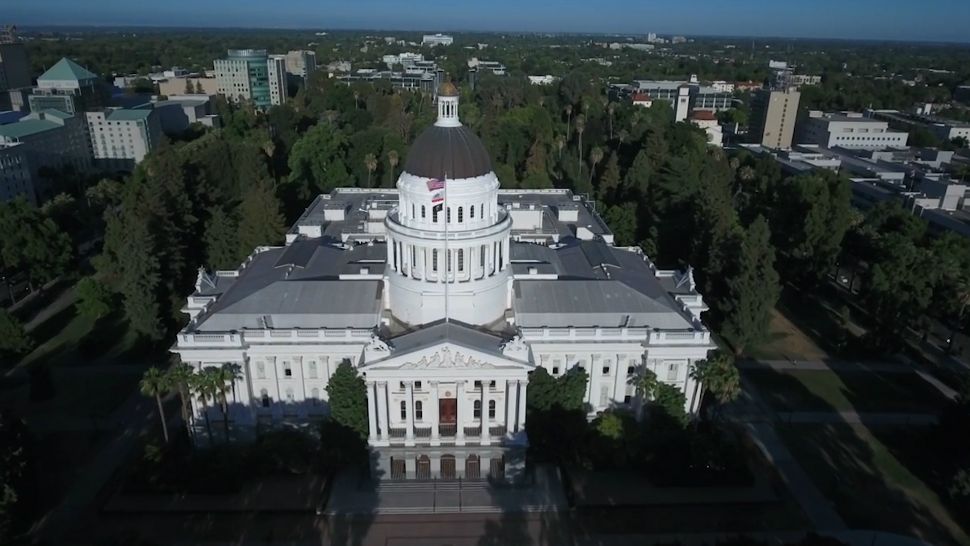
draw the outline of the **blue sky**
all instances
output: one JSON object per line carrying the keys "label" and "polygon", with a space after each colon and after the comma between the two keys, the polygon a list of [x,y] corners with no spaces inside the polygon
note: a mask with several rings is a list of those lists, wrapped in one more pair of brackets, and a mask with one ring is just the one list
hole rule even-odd
{"label": "blue sky", "polygon": [[303,28],[374,28],[400,30],[497,30],[640,33],[653,32],[671,34],[777,36],[970,42],[970,0],[606,0],[0,0],[0,22],[27,25],[132,25],[208,27],[225,26]]}

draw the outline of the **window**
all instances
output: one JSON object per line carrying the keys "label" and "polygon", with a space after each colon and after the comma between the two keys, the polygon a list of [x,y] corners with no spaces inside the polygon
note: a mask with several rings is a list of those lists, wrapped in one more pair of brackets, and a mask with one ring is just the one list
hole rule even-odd
{"label": "window", "polygon": [[438,271],[438,250],[433,248],[432,253],[432,269],[435,273],[436,272]]}
{"label": "window", "polygon": [[411,217],[413,218],[416,217],[416,207],[413,203],[412,206],[412,213]]}
{"label": "window", "polygon": [[406,402],[401,400],[400,405],[400,416],[401,420],[406,420],[407,418],[407,411]]}
{"label": "window", "polygon": [[489,382],[489,387],[493,389],[496,387],[496,381],[493,380]]}
{"label": "window", "polygon": [[610,373],[610,367],[608,366],[603,366],[602,370],[602,374],[605,375],[609,375]]}
{"label": "window", "polygon": [[463,272],[464,270],[464,258],[463,249],[459,249],[457,252],[458,267],[457,268],[459,272]]}
{"label": "window", "polygon": [[457,210],[458,212],[458,223],[462,223],[463,221],[463,207],[459,206]]}
{"label": "window", "polygon": [[295,401],[294,392],[292,388],[288,388],[285,392],[286,399],[287,403],[292,403]]}
{"label": "window", "polygon": [[285,377],[292,377],[292,368],[289,361],[284,361],[283,364]]}
{"label": "window", "polygon": [[679,372],[679,363],[674,362],[668,364],[667,378],[668,381],[673,381],[677,379]]}
{"label": "window", "polygon": [[308,364],[308,377],[312,379],[317,379],[317,365],[316,361],[310,361]]}
{"label": "window", "polygon": [[489,400],[488,409],[488,418],[490,419],[494,419],[496,414],[496,404],[495,400]]}
{"label": "window", "polygon": [[442,207],[441,205],[434,205],[432,211],[432,219],[433,223],[438,223],[439,219],[439,213]]}
{"label": "window", "polygon": [[473,219],[475,218],[475,207],[476,206],[472,205],[470,207],[470,218]]}
{"label": "window", "polygon": [[421,218],[424,219],[426,218],[426,209],[425,205],[422,205],[420,210],[421,212]]}
{"label": "window", "polygon": [[558,375],[560,372],[560,368],[558,367],[553,367],[552,370],[552,374],[554,375]]}
{"label": "window", "polygon": [[634,375],[636,370],[635,367],[636,366],[628,366],[627,371],[627,375]]}
{"label": "window", "polygon": [[482,407],[481,402],[480,400],[476,400],[474,401],[473,410],[473,418],[478,419],[482,418],[481,417]]}
{"label": "window", "polygon": [[631,404],[632,400],[632,396],[630,395],[626,395],[624,398],[624,404]]}
{"label": "window", "polygon": [[314,406],[315,406],[319,405],[320,397],[320,392],[319,388],[313,388],[311,391],[311,401]]}
{"label": "window", "polygon": [[260,361],[256,363],[256,374],[258,379],[265,379],[265,366],[264,362]]}
{"label": "window", "polygon": [[447,210],[446,221],[447,223],[451,223],[451,207],[448,207]]}
{"label": "window", "polygon": [[480,389],[482,386],[482,382],[478,380],[473,381],[473,385],[475,389]]}
{"label": "window", "polygon": [[415,401],[415,420],[419,421],[423,421],[423,405],[422,401]]}
{"label": "window", "polygon": [[403,382],[399,382],[399,389],[402,391],[406,390],[406,386],[404,382],[402,381]]}
{"label": "window", "polygon": [[265,408],[269,408],[271,404],[271,400],[266,389],[262,389],[260,392],[261,396],[261,405]]}
{"label": "window", "polygon": [[414,384],[414,389],[417,390],[421,390],[422,388],[422,382],[420,381],[415,381]]}

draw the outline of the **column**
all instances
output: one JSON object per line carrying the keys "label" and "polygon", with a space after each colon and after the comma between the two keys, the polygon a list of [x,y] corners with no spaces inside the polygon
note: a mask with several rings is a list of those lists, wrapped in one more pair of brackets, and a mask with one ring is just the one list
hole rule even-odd
{"label": "column", "polygon": [[614,387],[613,400],[618,404],[624,403],[626,393],[627,381],[628,377],[627,370],[630,364],[630,359],[625,356],[627,355],[616,355],[615,363],[616,361],[616,373]]}
{"label": "column", "polygon": [[481,398],[482,402],[480,425],[481,423],[481,445],[490,445],[491,439],[489,429],[489,380],[481,380],[482,390]]}
{"label": "column", "polygon": [[458,381],[456,385],[457,410],[456,427],[456,445],[461,446],[465,445],[464,428],[464,422],[466,415],[464,381]]}
{"label": "column", "polygon": [[406,410],[406,428],[405,445],[414,445],[414,415],[413,392],[413,382],[408,380],[405,384],[406,392],[405,391]]}
{"label": "column", "polygon": [[524,431],[525,427],[526,411],[527,389],[528,380],[523,380],[518,382],[518,417],[516,421],[516,431],[519,432]]}
{"label": "column", "polygon": [[517,386],[517,382],[509,379],[506,383],[506,389],[505,393],[506,401],[505,423],[507,431],[507,435],[511,435],[516,431],[515,427],[517,415],[516,416]]}
{"label": "column", "polygon": [[386,381],[381,381],[377,383],[377,408],[378,406],[377,416],[380,438],[383,442],[389,442],[389,427],[388,402],[388,390]]}
{"label": "column", "polygon": [[431,412],[431,445],[440,445],[439,434],[439,399],[438,382],[436,381],[429,382],[432,394],[431,407],[426,410]]}
{"label": "column", "polygon": [[374,383],[368,381],[367,386],[368,420],[369,432],[368,438],[370,443],[373,443],[377,438],[377,431],[375,402]]}

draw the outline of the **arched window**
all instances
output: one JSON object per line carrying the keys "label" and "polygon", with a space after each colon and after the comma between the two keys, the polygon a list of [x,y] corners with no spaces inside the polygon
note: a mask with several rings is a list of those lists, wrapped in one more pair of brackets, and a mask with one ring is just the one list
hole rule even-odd
{"label": "arched window", "polygon": [[457,261],[458,259],[457,269],[460,273],[464,271],[464,256],[463,249],[458,249],[457,254]]}
{"label": "arched window", "polygon": [[458,209],[458,223],[462,223],[463,221],[463,207],[459,206]]}
{"label": "arched window", "polygon": [[437,224],[439,220],[439,213],[441,210],[442,206],[440,205],[434,205],[432,209],[432,219],[433,223]]}
{"label": "arched window", "polygon": [[475,218],[475,206],[473,205],[471,205],[470,210],[470,218],[473,219]]}
{"label": "arched window", "polygon": [[488,409],[488,418],[490,419],[494,419],[496,414],[496,404],[495,400],[489,400]]}
{"label": "arched window", "polygon": [[420,211],[421,209],[421,218],[424,219],[426,218],[426,209],[425,205],[422,205]]}
{"label": "arched window", "polygon": [[451,221],[451,207],[448,207],[447,209],[446,222],[450,223]]}
{"label": "arched window", "polygon": [[481,417],[482,407],[481,402],[480,400],[476,400],[474,401],[473,410],[473,418],[480,419]]}
{"label": "arched window", "polygon": [[438,270],[438,250],[433,248],[432,253],[432,271],[437,272]]}
{"label": "arched window", "polygon": [[271,400],[266,389],[261,389],[260,393],[261,397],[261,403],[263,408],[269,408],[271,404]]}
{"label": "arched window", "polygon": [[415,421],[423,421],[423,405],[421,401],[415,401]]}
{"label": "arched window", "polygon": [[406,420],[407,416],[407,406],[405,401],[401,401],[400,404],[400,416],[401,420]]}

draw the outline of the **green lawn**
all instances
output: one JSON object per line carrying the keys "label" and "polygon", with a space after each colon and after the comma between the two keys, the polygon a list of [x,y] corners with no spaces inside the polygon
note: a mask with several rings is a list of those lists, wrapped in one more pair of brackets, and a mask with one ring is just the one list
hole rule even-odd
{"label": "green lawn", "polygon": [[828,354],[806,333],[790,320],[778,309],[773,309],[768,334],[765,340],[754,346],[747,348],[745,352],[747,356],[761,360],[787,360],[791,359],[804,360],[817,360],[827,358]]}
{"label": "green lawn", "polygon": [[[787,425],[778,429],[792,453],[824,495],[832,502],[849,527],[853,528],[882,530],[917,537],[936,545],[953,544],[970,545],[970,536],[957,522],[962,520],[947,508],[940,496],[894,455],[887,446],[862,425]],[[970,523],[962,518],[964,525]]]}
{"label": "green lawn", "polygon": [[774,371],[770,370],[752,370],[745,372],[745,377],[755,385],[762,396],[776,411],[839,411],[854,410],[860,412],[936,412],[948,403],[932,386],[913,373],[896,373],[840,372],[809,370]]}

